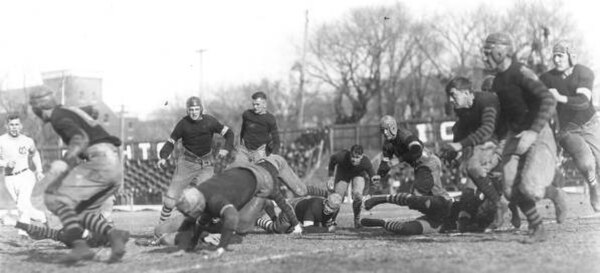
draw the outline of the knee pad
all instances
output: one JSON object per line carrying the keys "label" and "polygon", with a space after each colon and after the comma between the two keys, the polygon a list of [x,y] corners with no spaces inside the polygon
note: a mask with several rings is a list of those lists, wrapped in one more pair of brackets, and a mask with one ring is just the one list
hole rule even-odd
{"label": "knee pad", "polygon": [[173,209],[175,208],[177,201],[176,199],[167,195],[164,195],[163,198],[163,205],[168,208]]}
{"label": "knee pad", "polygon": [[358,202],[362,201],[363,196],[362,193],[363,192],[354,192],[353,190],[352,194],[352,198],[354,202]]}
{"label": "knee pad", "polygon": [[424,228],[422,224],[418,221],[411,221],[403,224],[401,228],[398,233],[402,235],[420,235],[424,233]]}

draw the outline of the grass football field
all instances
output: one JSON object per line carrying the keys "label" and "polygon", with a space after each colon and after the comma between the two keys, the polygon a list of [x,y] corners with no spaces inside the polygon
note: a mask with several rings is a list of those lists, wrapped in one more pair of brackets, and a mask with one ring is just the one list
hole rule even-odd
{"label": "grass football field", "polygon": [[[0,272],[87,272],[168,273],[187,272],[541,272],[600,272],[600,214],[593,213],[586,196],[579,194],[568,194],[569,214],[566,223],[558,224],[554,221],[554,207],[547,199],[537,204],[543,217],[549,237],[548,241],[535,244],[523,243],[528,229],[525,223],[520,230],[508,229],[491,233],[443,234],[403,237],[391,234],[379,228],[353,229],[350,203],[344,204],[338,218],[338,230],[334,233],[313,233],[300,236],[267,234],[258,230],[243,237],[243,242],[230,246],[233,250],[214,260],[207,260],[197,253],[176,254],[174,248],[138,246],[133,242],[140,238],[151,238],[153,226],[159,217],[159,211],[115,212],[113,217],[117,226],[131,231],[132,237],[127,246],[127,253],[121,263],[109,264],[104,262],[110,252],[108,248],[95,249],[97,253],[95,260],[82,262],[72,266],[66,266],[58,262],[59,258],[69,251],[62,244],[48,240],[36,241],[19,241],[15,228],[0,225]],[[406,220],[418,217],[420,213],[411,211],[406,208],[385,204],[363,213],[364,217],[390,218]],[[58,225],[57,219],[52,220],[53,225]]]}

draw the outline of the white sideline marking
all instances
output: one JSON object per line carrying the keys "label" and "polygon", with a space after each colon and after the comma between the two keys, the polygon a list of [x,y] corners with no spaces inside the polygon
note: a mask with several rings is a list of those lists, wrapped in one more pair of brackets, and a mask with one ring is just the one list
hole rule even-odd
{"label": "white sideline marking", "polygon": [[[243,265],[259,263],[266,261],[278,260],[287,258],[293,256],[300,256],[320,253],[327,252],[333,252],[333,249],[319,249],[321,250],[309,251],[305,251],[289,253],[273,255],[246,260],[233,261],[222,264],[207,264],[201,263],[189,266],[177,268],[169,270],[164,270],[152,271],[150,272],[155,272],[174,273],[187,271],[191,270],[208,268],[221,267],[228,267],[239,264],[245,264]],[[191,253],[190,255],[195,255],[195,253]]]}
{"label": "white sideline marking", "polygon": [[596,213],[595,213],[583,216],[577,217],[582,219],[595,218],[600,218],[600,212]]}

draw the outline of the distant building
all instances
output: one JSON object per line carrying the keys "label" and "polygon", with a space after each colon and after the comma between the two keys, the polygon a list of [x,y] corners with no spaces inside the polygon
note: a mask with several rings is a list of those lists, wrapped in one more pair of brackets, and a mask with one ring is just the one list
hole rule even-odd
{"label": "distant building", "polygon": [[92,105],[99,113],[98,119],[110,133],[116,136],[120,135],[121,127],[120,116],[107,106],[102,99],[102,78],[98,73],[80,72],[76,72],[69,70],[61,70],[41,73],[44,84],[55,90],[57,100],[62,104],[66,106],[75,106],[79,107]]}

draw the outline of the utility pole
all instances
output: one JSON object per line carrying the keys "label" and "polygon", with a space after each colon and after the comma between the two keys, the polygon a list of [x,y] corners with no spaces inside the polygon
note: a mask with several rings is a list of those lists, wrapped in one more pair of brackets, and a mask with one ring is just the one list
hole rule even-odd
{"label": "utility pole", "polygon": [[126,159],[124,153],[124,146],[126,142],[125,125],[125,108],[124,104],[121,104],[121,107],[119,117],[120,121],[119,138],[121,139],[122,145],[118,146],[119,154],[121,157],[121,162],[122,166],[121,171],[121,177],[122,181],[121,185],[124,185],[124,175],[125,163]]}
{"label": "utility pole", "polygon": [[65,97],[65,87],[66,83],[65,72],[63,69],[62,73],[61,82],[61,105],[65,105],[66,102]]}
{"label": "utility pole", "polygon": [[206,49],[200,49],[196,51],[199,55],[199,92],[201,96],[203,91],[204,91],[203,82],[203,53],[208,50]]}
{"label": "utility pole", "polygon": [[297,122],[297,128],[303,128],[304,122],[304,95],[305,73],[306,57],[307,43],[308,27],[309,19],[308,15],[309,11],[307,9],[305,12],[305,24],[304,29],[303,44],[301,62],[300,68],[299,91],[298,100],[299,106],[299,110]]}

